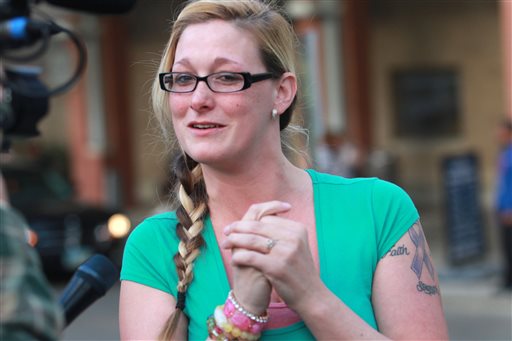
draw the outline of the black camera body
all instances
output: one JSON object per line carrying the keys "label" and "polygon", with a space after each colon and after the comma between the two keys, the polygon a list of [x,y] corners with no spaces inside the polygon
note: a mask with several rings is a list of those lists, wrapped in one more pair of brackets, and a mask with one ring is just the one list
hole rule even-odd
{"label": "black camera body", "polygon": [[[3,72],[0,77],[0,86],[2,86],[2,94],[0,98],[0,129],[3,135],[2,150],[8,150],[11,136],[28,137],[39,135],[37,124],[46,114],[48,110],[49,96],[46,86],[39,79],[40,69],[32,66],[2,65]],[[11,55],[12,51],[33,45],[40,36],[34,28],[28,28],[30,21],[30,3],[26,0],[0,0],[0,57],[16,64],[18,57],[22,61],[27,60],[26,56]]]}
{"label": "black camera body", "polygon": [[[81,39],[71,31],[57,24],[49,19],[40,20],[31,18],[31,8],[43,0],[0,0],[0,116],[0,131],[2,132],[1,151],[5,151],[9,149],[11,137],[30,137],[40,135],[36,125],[46,114],[48,110],[50,97],[68,90],[77,82],[85,68],[86,62],[86,49]],[[74,72],[67,81],[49,90],[39,79],[41,71],[38,67],[23,65],[40,57],[47,49],[51,36],[60,33],[65,33],[74,44],[78,52],[78,61]],[[135,5],[135,0],[45,0],[48,4],[96,14],[120,14],[128,12]],[[4,65],[4,60],[15,65]],[[20,53],[28,48],[30,52]]]}
{"label": "black camera body", "polygon": [[[3,97],[0,103],[0,128],[3,132],[4,136],[9,136],[30,137],[40,135],[37,126],[38,122],[47,114],[49,105],[49,100],[47,88],[39,79],[40,69],[35,67],[12,67],[4,70],[7,85],[3,90]],[[25,91],[16,91],[21,88]],[[40,97],[35,95],[40,93]]]}

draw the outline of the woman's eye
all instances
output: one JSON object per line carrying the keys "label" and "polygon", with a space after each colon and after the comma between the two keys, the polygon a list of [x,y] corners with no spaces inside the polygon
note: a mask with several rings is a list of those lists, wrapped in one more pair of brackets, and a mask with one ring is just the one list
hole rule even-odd
{"label": "woman's eye", "polygon": [[241,80],[241,76],[237,74],[223,73],[225,74],[220,74],[215,77],[216,80],[220,82],[227,83],[237,82]]}
{"label": "woman's eye", "polygon": [[175,83],[180,84],[187,84],[193,82],[195,78],[193,76],[186,74],[179,74],[175,76]]}

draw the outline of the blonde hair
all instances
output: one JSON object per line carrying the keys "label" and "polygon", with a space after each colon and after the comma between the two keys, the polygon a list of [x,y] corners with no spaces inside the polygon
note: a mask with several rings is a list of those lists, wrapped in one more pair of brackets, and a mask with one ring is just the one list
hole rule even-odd
{"label": "blonde hair", "polygon": [[[295,66],[295,51],[297,40],[291,25],[271,4],[255,0],[230,1],[200,0],[187,3],[174,22],[170,38],[163,53],[158,72],[169,72],[173,64],[178,42],[185,29],[190,25],[217,19],[227,21],[252,34],[260,47],[261,58],[267,71],[279,76],[286,72],[296,73]],[[179,201],[176,213],[179,221],[175,229],[180,241],[174,260],[178,275],[178,299],[177,308],[169,318],[159,338],[165,340],[170,339],[175,331],[183,309],[185,293],[193,278],[193,263],[199,253],[199,249],[204,243],[201,233],[204,226],[204,219],[208,213],[208,198],[200,166],[197,162],[183,152],[178,152],[174,164],[174,171],[178,182],[177,197]],[[162,129],[164,138],[173,148],[177,144],[172,132],[171,115],[168,103],[168,93],[161,91],[157,77],[153,83],[152,92],[153,110]],[[289,124],[297,101],[295,97],[292,104],[280,117],[280,129],[284,130]]]}

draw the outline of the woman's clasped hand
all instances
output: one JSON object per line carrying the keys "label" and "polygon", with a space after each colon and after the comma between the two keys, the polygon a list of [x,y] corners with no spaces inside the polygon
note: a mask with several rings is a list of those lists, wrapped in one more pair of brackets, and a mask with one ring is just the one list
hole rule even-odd
{"label": "woman's clasped hand", "polygon": [[[251,297],[251,300],[259,299],[266,310],[270,299],[270,287],[274,288],[276,294],[292,308],[300,304],[300,300],[307,298],[308,291],[314,288],[315,282],[319,282],[318,274],[309,248],[307,228],[302,224],[279,215],[290,211],[291,205],[285,202],[271,201],[252,205],[242,219],[227,226],[224,230],[226,237],[220,245],[226,249],[234,249],[231,261],[233,268],[235,283],[240,285],[240,295]],[[254,275],[244,281],[243,276],[244,271],[260,272],[262,276]],[[247,291],[247,295],[242,294],[245,287]],[[252,280],[260,279],[256,282]],[[261,286],[261,290],[256,289]]]}

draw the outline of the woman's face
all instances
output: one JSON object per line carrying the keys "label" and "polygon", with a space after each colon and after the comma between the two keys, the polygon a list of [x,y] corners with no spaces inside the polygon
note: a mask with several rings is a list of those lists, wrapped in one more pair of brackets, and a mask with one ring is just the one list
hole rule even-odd
{"label": "woman's face", "polygon": [[[272,121],[271,114],[276,94],[276,83],[273,79],[253,83],[249,89],[233,93],[215,93],[210,90],[205,82],[199,82],[196,89],[190,93],[169,93],[169,103],[175,132],[182,149],[196,161],[205,164],[230,164],[230,161],[241,161],[245,157],[254,157],[271,141],[271,126],[277,124],[278,133],[278,120]],[[188,72],[201,77],[220,71],[260,73],[267,72],[261,60],[258,46],[253,36],[248,32],[238,28],[229,22],[215,20],[189,26],[184,31],[177,45],[172,72]]]}

